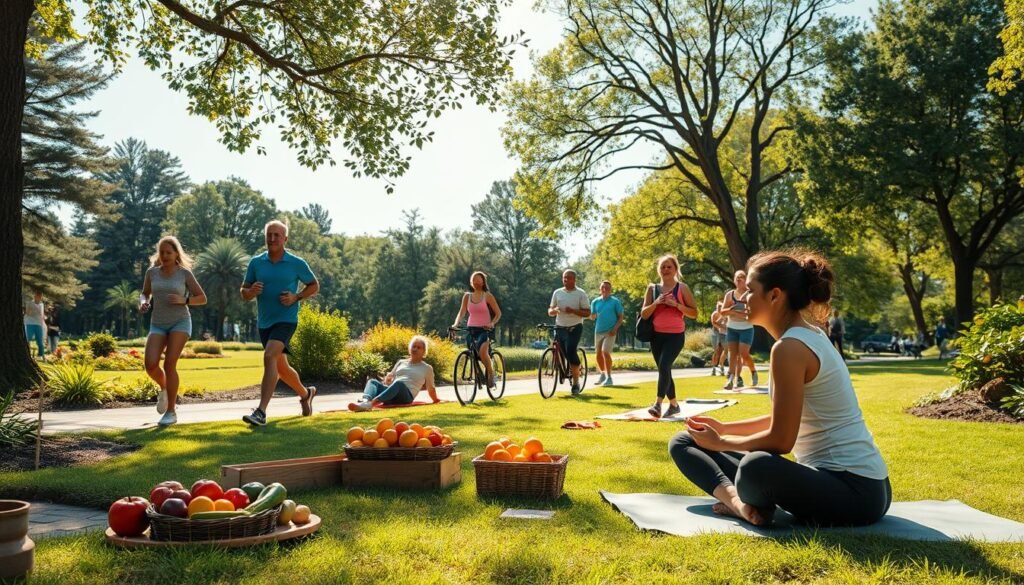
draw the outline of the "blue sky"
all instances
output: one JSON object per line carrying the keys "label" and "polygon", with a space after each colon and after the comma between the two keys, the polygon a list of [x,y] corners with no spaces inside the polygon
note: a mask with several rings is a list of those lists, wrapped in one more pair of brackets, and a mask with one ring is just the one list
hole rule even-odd
{"label": "blue sky", "polygon": [[[505,115],[470,104],[430,122],[436,139],[419,151],[410,151],[413,157],[410,170],[396,181],[395,194],[386,195],[382,180],[353,178],[341,164],[312,171],[296,163],[294,153],[278,140],[274,129],[266,129],[262,143],[268,155],[231,153],[218,142],[218,134],[211,122],[188,114],[186,97],[170,90],[158,75],[133,59],[119,77],[84,107],[101,112],[91,123],[91,129],[101,135],[106,146],[129,137],[144,139],[150,147],[165,150],[180,158],[184,169],[195,183],[222,179],[232,175],[243,177],[267,196],[275,199],[279,208],[293,210],[313,201],[327,207],[333,219],[333,231],[349,234],[376,233],[402,223],[401,210],[419,208],[425,224],[448,228],[471,226],[471,205],[484,197],[493,181],[511,177],[517,164],[504,151],[500,131]],[[525,29],[533,52],[544,53],[558,43],[562,26],[553,17],[533,11],[533,0],[517,0],[504,12],[501,27],[505,35]],[[600,193],[609,201],[623,197],[640,176],[624,175],[601,185]],[[869,9],[876,5],[875,0],[861,0],[840,7],[836,13],[867,17]],[[570,257],[579,257],[595,235],[577,234],[567,242]],[[531,66],[527,52],[518,50],[514,64],[516,78],[528,78]],[[345,154],[339,147],[334,151],[339,164]]]}

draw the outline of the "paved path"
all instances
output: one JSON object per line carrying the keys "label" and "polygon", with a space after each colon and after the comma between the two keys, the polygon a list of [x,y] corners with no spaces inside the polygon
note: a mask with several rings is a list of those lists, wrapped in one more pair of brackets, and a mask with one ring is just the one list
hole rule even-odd
{"label": "paved path", "polygon": [[32,501],[29,516],[29,537],[34,538],[62,536],[97,529],[105,529],[107,525],[107,513],[100,510],[43,502]]}

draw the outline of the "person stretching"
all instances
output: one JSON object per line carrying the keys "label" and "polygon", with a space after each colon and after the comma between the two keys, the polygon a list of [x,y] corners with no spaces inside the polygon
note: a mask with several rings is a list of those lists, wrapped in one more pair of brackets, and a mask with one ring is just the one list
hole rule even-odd
{"label": "person stretching", "polygon": [[[716,513],[734,516],[756,525],[770,525],[777,506],[790,513],[800,522],[820,526],[857,526],[875,523],[886,514],[892,499],[887,467],[864,421],[845,361],[824,332],[805,317],[823,323],[835,283],[829,262],[814,252],[795,251],[759,253],[749,260],[750,290],[742,297],[749,307],[750,321],[765,328],[777,340],[771,350],[769,392],[772,410],[768,415],[726,424],[708,416],[693,416],[687,422],[687,430],[676,435],[669,441],[669,453],[682,475],[719,501],[713,508]],[[789,452],[796,456],[794,462],[782,456]]]}
{"label": "person stretching", "polygon": [[417,335],[411,339],[408,347],[409,357],[398,361],[382,382],[373,378],[367,381],[362,397],[355,403],[349,403],[348,409],[355,412],[368,411],[379,405],[410,405],[421,390],[425,388],[434,403],[440,402],[434,383],[434,372],[432,366],[423,360],[428,352],[428,343],[425,337]]}

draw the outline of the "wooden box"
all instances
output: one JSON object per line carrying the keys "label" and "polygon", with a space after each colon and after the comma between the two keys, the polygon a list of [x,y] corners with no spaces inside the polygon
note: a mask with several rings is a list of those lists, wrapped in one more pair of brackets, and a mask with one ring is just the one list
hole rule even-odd
{"label": "wooden box", "polygon": [[259,462],[233,465],[225,465],[221,467],[221,484],[223,488],[240,487],[247,483],[255,481],[265,484],[276,482],[283,484],[288,490],[336,486],[342,483],[342,465],[346,458],[344,454],[324,456]]}
{"label": "wooden box", "polygon": [[419,489],[441,489],[457,484],[461,481],[461,453],[454,453],[445,459],[432,461],[351,460],[344,460],[341,465],[342,470],[341,478],[343,487],[373,487]]}

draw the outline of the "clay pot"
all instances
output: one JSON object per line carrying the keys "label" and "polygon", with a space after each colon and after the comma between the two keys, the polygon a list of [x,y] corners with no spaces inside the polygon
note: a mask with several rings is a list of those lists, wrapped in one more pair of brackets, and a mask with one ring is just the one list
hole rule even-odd
{"label": "clay pot", "polygon": [[8,579],[26,575],[33,569],[35,543],[28,537],[30,503],[16,500],[0,500],[0,579]]}

